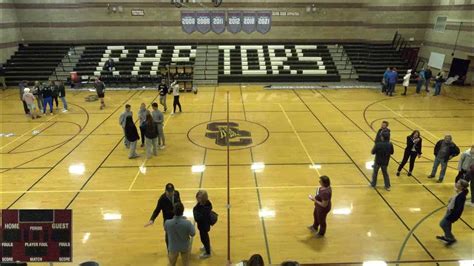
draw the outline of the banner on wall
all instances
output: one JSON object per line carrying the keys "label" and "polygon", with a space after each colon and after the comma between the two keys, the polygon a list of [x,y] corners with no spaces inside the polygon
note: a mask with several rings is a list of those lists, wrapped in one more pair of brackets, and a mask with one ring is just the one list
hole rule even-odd
{"label": "banner on wall", "polygon": [[189,34],[193,33],[196,29],[196,16],[195,12],[186,11],[182,11],[184,12],[181,12],[181,20],[182,30],[187,33]]}
{"label": "banner on wall", "polygon": [[271,28],[272,16],[272,12],[270,11],[261,11],[257,12],[256,20],[257,20],[256,30],[261,33],[264,34],[269,32]]}
{"label": "banner on wall", "polygon": [[242,28],[242,12],[240,11],[228,11],[227,14],[227,31],[228,31],[235,34],[236,33],[240,32]]}
{"label": "banner on wall", "polygon": [[211,13],[211,27],[212,31],[218,34],[220,34],[224,32],[225,30],[225,12],[223,11],[216,11]]}
{"label": "banner on wall", "polygon": [[197,12],[196,13],[196,25],[197,31],[198,31],[204,34],[205,33],[209,32],[211,29],[211,15],[210,11],[199,11]]}
{"label": "banner on wall", "polygon": [[242,17],[242,30],[247,33],[251,33],[255,31],[256,27],[256,12],[255,12],[244,11]]}

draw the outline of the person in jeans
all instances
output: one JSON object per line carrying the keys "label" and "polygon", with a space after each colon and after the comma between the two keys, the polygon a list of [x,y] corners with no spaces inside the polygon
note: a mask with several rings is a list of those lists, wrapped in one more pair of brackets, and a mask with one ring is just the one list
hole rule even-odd
{"label": "person in jeans", "polygon": [[139,157],[139,156],[136,152],[137,141],[140,139],[138,133],[137,129],[133,120],[132,116],[127,116],[125,120],[125,125],[124,129],[125,133],[125,137],[128,141],[130,150],[128,159],[131,159]]}
{"label": "person in jeans", "polygon": [[166,83],[166,79],[161,79],[161,82],[158,87],[160,99],[159,97],[160,104],[164,107],[164,112],[168,111],[167,110],[166,98],[169,91],[168,87]]}
{"label": "person in jeans", "polygon": [[48,86],[50,87],[52,92],[52,96],[53,102],[55,102],[56,109],[58,109],[59,101],[58,103],[58,98],[59,92],[58,87],[53,81],[49,81],[49,82]]}
{"label": "person in jeans", "polygon": [[382,121],[380,129],[378,130],[376,135],[374,143],[375,142],[380,142],[381,140],[381,136],[382,132],[388,132],[388,139],[386,140],[390,140],[390,129],[388,128],[389,124],[389,122],[387,121]]}
{"label": "person in jeans", "polygon": [[27,86],[27,81],[22,81],[19,83],[19,87],[20,99],[22,101],[25,114],[25,115],[29,115],[29,110],[27,105],[25,101],[23,100],[24,90]]}
{"label": "person in jeans", "polygon": [[383,173],[385,189],[390,192],[391,188],[389,176],[387,170],[389,164],[390,156],[394,153],[394,149],[392,144],[389,140],[389,134],[387,131],[383,131],[381,135],[381,142],[376,142],[373,148],[371,153],[375,155],[374,168],[372,177],[371,186],[375,188],[377,183],[377,178],[379,169],[381,168]]}
{"label": "person in jeans", "polygon": [[165,138],[163,128],[164,116],[162,112],[158,109],[158,105],[155,101],[153,104],[152,102],[152,107],[153,111],[151,113],[154,122],[157,128],[158,132],[158,145],[161,149],[165,148]]}
{"label": "person in jeans", "polygon": [[388,73],[390,72],[390,68],[388,66],[387,68],[383,75],[382,84],[382,93],[386,93],[388,86]]}
{"label": "person in jeans", "polygon": [[47,85],[46,85],[42,88],[41,92],[43,99],[43,112],[46,116],[46,106],[49,105],[50,109],[50,114],[53,115],[53,92],[51,87]]}
{"label": "person in jeans", "polygon": [[395,91],[396,84],[398,80],[398,75],[397,70],[396,68],[392,68],[390,72],[388,74],[388,89],[386,93],[386,95],[391,96],[393,96],[393,94]]}
{"label": "person in jeans", "polygon": [[146,117],[145,128],[145,140],[147,159],[150,159],[152,156],[152,154],[156,156],[157,155],[158,143],[158,130],[156,125],[153,120],[152,116],[148,113]]}
{"label": "person in jeans", "polygon": [[[468,205],[472,207],[474,207],[474,196],[473,198],[474,190],[474,164],[471,164],[470,167],[464,175],[459,179],[463,179],[470,183],[471,196],[471,200],[469,204]],[[456,181],[456,182],[457,183],[459,180]]]}
{"label": "person in jeans", "polygon": [[140,108],[138,112],[139,124],[141,136],[141,146],[139,147],[144,147],[144,143],[145,139],[144,135],[145,133],[145,126],[146,116],[149,112],[146,107],[145,103],[141,103]]}
{"label": "person in jeans", "polygon": [[65,87],[62,81],[57,81],[56,86],[58,90],[58,96],[61,100],[63,105],[63,112],[67,112],[68,111],[68,107],[67,102],[65,96],[66,98],[66,92]]}
{"label": "person in jeans", "polygon": [[[125,132],[126,118],[130,116],[131,117],[133,117],[133,113],[131,110],[131,105],[127,104],[125,106],[125,110],[119,117],[119,124],[122,128],[125,136]],[[130,144],[126,137],[124,139],[124,144],[126,148],[129,148]]]}
{"label": "person in jeans", "polygon": [[446,172],[448,161],[459,154],[460,150],[452,140],[451,135],[446,135],[443,140],[439,140],[436,144],[434,149],[434,153],[435,157],[433,166],[432,171],[428,178],[434,178],[436,174],[438,166],[441,164],[441,169],[439,178],[436,182],[440,183],[443,181]]}
{"label": "person in jeans", "polygon": [[32,92],[35,97],[37,101],[38,107],[39,110],[43,110],[43,97],[41,91],[41,86],[42,86],[39,81],[35,81],[34,85],[33,90]]}
{"label": "person in jeans", "polygon": [[426,92],[430,92],[429,88],[431,79],[432,77],[432,72],[430,68],[427,68],[425,72],[425,76],[424,74],[425,80],[425,90]]}
{"label": "person in jeans", "polygon": [[193,209],[194,220],[196,221],[199,230],[200,236],[201,241],[204,247],[201,248],[202,254],[200,254],[200,258],[203,259],[207,258],[211,256],[211,251],[209,233],[211,226],[211,219],[212,203],[209,201],[207,192],[205,190],[201,190],[197,192],[196,197],[197,203]]}
{"label": "person in jeans", "polygon": [[174,81],[171,85],[174,98],[173,103],[173,114],[176,113],[176,106],[178,106],[180,111],[181,112],[182,112],[181,103],[180,105],[179,96],[180,96],[179,91],[179,84],[177,84],[177,81]]}
{"label": "person in jeans", "polygon": [[418,74],[417,79],[416,92],[418,95],[421,91],[422,86],[424,85],[426,81],[425,76],[425,70],[423,67],[422,69]]}
{"label": "person in jeans", "polygon": [[472,145],[471,148],[462,153],[458,164],[458,174],[456,177],[455,182],[456,182],[461,178],[469,171],[470,167],[474,165],[474,145]]}
{"label": "person in jeans", "polygon": [[[177,191],[172,183],[168,183],[165,187],[165,191],[160,197],[157,202],[157,204],[148,222],[144,227],[147,227],[153,225],[155,220],[162,211],[163,214],[163,225],[168,220],[173,218],[174,214],[174,208],[173,210],[175,204],[181,202],[180,195],[179,191]],[[168,236],[169,235],[165,234],[165,243],[168,248]]]}
{"label": "person in jeans", "polygon": [[435,90],[433,96],[437,96],[440,95],[442,84],[445,80],[444,76],[445,74],[442,70],[435,78]]}
{"label": "person in jeans", "polygon": [[410,160],[408,175],[410,177],[412,173],[414,168],[414,164],[416,159],[416,157],[420,158],[422,154],[422,139],[418,130],[414,130],[413,133],[406,138],[406,145],[403,158],[398,168],[396,175],[399,176],[400,172],[407,162],[409,158]]}
{"label": "person in jeans", "polygon": [[461,179],[455,184],[456,195],[449,200],[447,207],[447,212],[443,218],[440,222],[440,226],[444,232],[444,236],[436,236],[436,238],[444,242],[448,247],[457,241],[452,232],[452,224],[458,220],[461,216],[463,212],[467,194],[468,194],[468,181]]}
{"label": "person in jeans", "polygon": [[166,221],[164,226],[166,233],[168,236],[168,253],[169,263],[171,266],[175,266],[179,255],[181,255],[182,265],[187,266],[189,265],[190,245],[191,239],[195,234],[195,229],[193,224],[183,215],[184,211],[183,203],[179,202],[174,204],[174,217],[171,219]]}
{"label": "person in jeans", "polygon": [[328,176],[321,176],[318,183],[322,186],[317,189],[315,196],[310,195],[309,199],[314,202],[313,220],[313,225],[307,227],[319,238],[324,236],[326,231],[326,218],[331,209],[331,204],[332,190],[330,186],[330,180]]}

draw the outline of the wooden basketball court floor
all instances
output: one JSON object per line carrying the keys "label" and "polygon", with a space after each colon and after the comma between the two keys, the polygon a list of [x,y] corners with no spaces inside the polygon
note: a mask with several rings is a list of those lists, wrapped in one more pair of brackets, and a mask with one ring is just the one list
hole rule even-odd
{"label": "wooden basketball court floor", "polygon": [[[448,248],[434,238],[442,232],[438,225],[448,200],[454,193],[453,181],[459,156],[450,162],[445,182],[438,184],[427,178],[432,165],[434,143],[446,133],[452,134],[455,143],[464,151],[474,143],[473,89],[444,89],[445,96],[436,97],[424,95],[386,97],[378,91],[369,89],[321,90],[265,90],[260,86],[226,86],[201,88],[197,95],[183,93],[181,97],[184,112],[173,116],[165,114],[166,148],[150,160],[143,158],[128,160],[118,117],[126,103],[131,103],[135,118],[140,104],[158,101],[156,91],[107,91],[106,96],[106,110],[99,110],[99,102],[86,102],[85,97],[95,93],[87,91],[67,91],[70,111],[32,121],[24,115],[17,89],[1,92],[1,133],[14,135],[0,138],[2,187],[1,192],[1,207],[14,209],[31,208],[73,209],[74,265],[87,260],[95,260],[104,265],[167,265],[161,214],[152,227],[144,228],[166,183],[172,182],[180,193],[189,216],[195,203],[195,194],[198,189],[207,189],[219,220],[210,233],[213,256],[206,260],[198,260],[200,242],[198,234],[192,242],[192,265],[225,265],[228,254],[227,238],[230,237],[230,259],[237,262],[259,252],[268,263],[276,264],[289,259],[305,263],[360,263],[371,260],[385,260],[392,266],[397,261],[406,262],[400,265],[459,265],[458,260],[473,260],[473,208],[466,206],[462,219],[454,224],[453,231],[459,242]],[[389,167],[393,191],[384,191],[380,172],[377,190],[368,188],[373,137],[382,120],[389,120],[396,149]],[[328,230],[325,238],[316,240],[306,228],[312,221],[313,204],[308,199],[318,184],[318,176],[324,174],[331,178],[333,189],[333,208],[328,217]],[[230,186],[227,185],[226,149],[205,136],[207,123],[226,121],[227,115],[227,90],[229,94],[229,120],[238,124],[238,130],[250,132],[253,144],[230,147]],[[413,176],[408,178],[405,170],[399,178],[394,174],[402,157],[405,137],[414,129],[420,130],[424,140],[423,157],[417,160]],[[227,230],[227,188],[230,192],[230,236]],[[168,96],[168,106],[173,98]]]}

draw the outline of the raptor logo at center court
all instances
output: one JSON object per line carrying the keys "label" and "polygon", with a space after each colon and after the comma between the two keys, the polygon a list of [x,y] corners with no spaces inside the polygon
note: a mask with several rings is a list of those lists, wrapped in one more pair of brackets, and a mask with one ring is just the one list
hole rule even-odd
{"label": "raptor logo at center court", "polygon": [[212,122],[207,125],[205,135],[207,138],[214,139],[216,144],[220,146],[227,146],[228,143],[230,147],[231,146],[247,146],[252,144],[251,132],[244,130],[240,130],[238,123],[232,122],[226,123],[228,122]]}

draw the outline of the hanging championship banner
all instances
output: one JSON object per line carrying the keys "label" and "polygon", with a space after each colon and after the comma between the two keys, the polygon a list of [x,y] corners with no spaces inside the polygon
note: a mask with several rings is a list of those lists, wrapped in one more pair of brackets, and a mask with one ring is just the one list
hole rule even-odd
{"label": "hanging championship banner", "polygon": [[205,33],[209,32],[211,29],[211,16],[209,11],[197,11],[196,14],[196,25],[197,31],[198,31],[204,34]]}
{"label": "hanging championship banner", "polygon": [[211,12],[211,27],[212,31],[218,34],[223,33],[225,30],[225,13],[226,12],[222,11]]}
{"label": "hanging championship banner", "polygon": [[227,20],[228,18],[227,25],[227,31],[228,31],[235,34],[236,33],[240,32],[242,28],[242,12],[240,11],[228,11],[227,14]]}
{"label": "hanging championship banner", "polygon": [[271,27],[272,16],[272,12],[270,11],[259,11],[261,12],[257,12],[257,23],[256,30],[261,33],[264,34],[270,31]]}
{"label": "hanging championship banner", "polygon": [[256,27],[256,13],[254,12],[249,12],[245,11],[244,13],[243,11],[242,22],[242,30],[247,33],[251,33],[255,31]]}
{"label": "hanging championship banner", "polygon": [[193,33],[196,29],[196,21],[195,12],[186,11],[182,11],[181,14],[181,18],[182,30],[187,33],[189,34]]}

